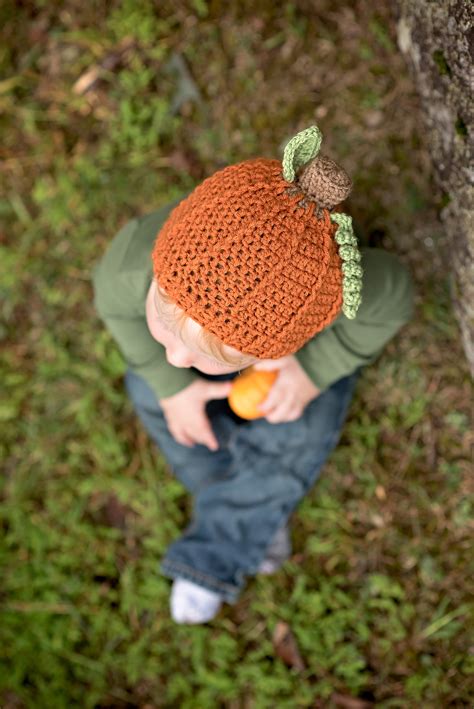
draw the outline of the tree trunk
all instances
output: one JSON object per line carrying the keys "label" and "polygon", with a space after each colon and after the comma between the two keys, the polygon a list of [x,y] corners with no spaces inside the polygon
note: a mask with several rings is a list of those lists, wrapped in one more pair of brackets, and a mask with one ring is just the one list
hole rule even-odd
{"label": "tree trunk", "polygon": [[423,116],[436,179],[445,196],[445,204],[440,214],[445,230],[445,254],[451,273],[450,282],[454,311],[460,325],[466,355],[474,377],[474,175],[473,154],[474,76],[472,58],[474,46],[473,5],[470,0],[398,0],[398,42],[401,50],[409,60],[421,98]]}

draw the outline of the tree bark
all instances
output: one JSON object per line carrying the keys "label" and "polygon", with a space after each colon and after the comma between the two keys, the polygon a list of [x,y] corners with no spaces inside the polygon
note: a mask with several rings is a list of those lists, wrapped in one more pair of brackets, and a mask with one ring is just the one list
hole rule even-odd
{"label": "tree bark", "polygon": [[421,98],[422,110],[436,181],[444,194],[444,205],[440,214],[445,230],[445,255],[451,272],[450,285],[454,311],[460,326],[465,352],[474,378],[474,174],[473,153],[474,79],[473,62],[474,46],[473,3],[469,0],[398,0],[397,10],[398,20],[397,30],[399,48],[409,61]]}

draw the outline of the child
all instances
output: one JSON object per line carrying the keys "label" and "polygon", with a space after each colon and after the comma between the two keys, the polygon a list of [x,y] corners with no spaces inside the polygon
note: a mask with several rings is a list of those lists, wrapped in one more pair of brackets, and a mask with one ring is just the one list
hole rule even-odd
{"label": "child", "polygon": [[[169,548],[162,563],[162,572],[173,579],[170,613],[177,623],[206,623],[218,613],[223,601],[234,603],[248,575],[274,572],[290,552],[287,525],[290,514],[314,483],[326,459],[338,442],[360,368],[373,361],[413,312],[413,287],[409,273],[394,255],[379,249],[358,249],[349,216],[339,210],[352,185],[345,172],[330,159],[318,155],[322,137],[315,125],[295,136],[286,146],[282,162],[266,159],[249,160],[220,170],[180,201],[129,223],[118,234],[94,270],[95,306],[128,362],[125,386],[141,421],[181,482],[194,496],[193,522]],[[263,417],[246,422],[232,412],[226,400],[234,376],[250,365],[265,369],[278,369],[278,376],[261,409]]]}

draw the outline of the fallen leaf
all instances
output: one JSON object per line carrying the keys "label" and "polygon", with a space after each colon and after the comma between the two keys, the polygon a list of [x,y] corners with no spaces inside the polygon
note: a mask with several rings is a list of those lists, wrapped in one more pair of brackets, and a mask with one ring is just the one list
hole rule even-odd
{"label": "fallen leaf", "polygon": [[101,71],[101,67],[95,66],[88,70],[80,76],[80,78],[74,83],[73,88],[74,93],[81,95],[87,92],[96,82],[99,79]]}
{"label": "fallen leaf", "polygon": [[109,526],[122,530],[122,531],[126,529],[126,521],[128,508],[120,502],[116,496],[112,493],[107,498],[103,507],[104,522]]}
{"label": "fallen leaf", "polygon": [[284,622],[278,622],[273,633],[273,644],[276,655],[287,665],[301,671],[305,669],[305,664],[301,656],[294,636],[288,624]]}
{"label": "fallen leaf", "polygon": [[203,100],[198,86],[193,77],[183,56],[174,51],[170,58],[164,66],[165,72],[174,76],[176,81],[174,95],[171,102],[171,113],[174,115],[178,113],[183,105],[188,102],[202,104]]}
{"label": "fallen leaf", "polygon": [[135,42],[133,38],[127,37],[113,50],[106,54],[100,62],[89,69],[80,76],[78,80],[73,84],[73,92],[81,96],[93,88],[104,73],[108,71],[112,71],[118,67],[123,60],[124,56],[135,46]]}

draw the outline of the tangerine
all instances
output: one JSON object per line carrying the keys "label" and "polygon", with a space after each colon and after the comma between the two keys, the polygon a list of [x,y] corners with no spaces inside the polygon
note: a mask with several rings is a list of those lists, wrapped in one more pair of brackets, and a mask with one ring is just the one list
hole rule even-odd
{"label": "tangerine", "polygon": [[258,409],[258,405],[262,403],[266,398],[272,386],[278,375],[278,371],[272,371],[256,370],[250,367],[233,380],[232,388],[228,397],[229,404],[232,410],[240,417],[249,420],[263,417],[264,414]]}

